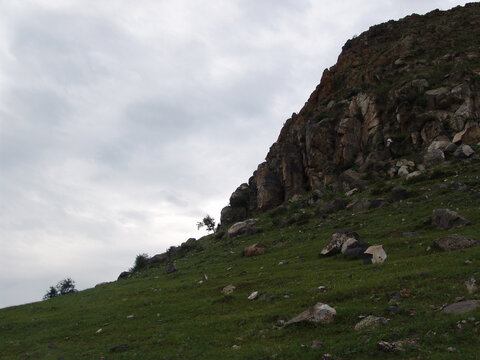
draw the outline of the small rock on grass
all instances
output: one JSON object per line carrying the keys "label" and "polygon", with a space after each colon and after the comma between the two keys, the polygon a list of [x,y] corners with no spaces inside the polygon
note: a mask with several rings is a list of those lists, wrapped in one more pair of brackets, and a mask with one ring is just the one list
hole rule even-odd
{"label": "small rock on grass", "polygon": [[226,286],[222,289],[222,293],[225,295],[229,295],[233,293],[236,288],[234,285],[230,284]]}
{"label": "small rock on grass", "polygon": [[469,294],[473,294],[473,293],[477,292],[478,288],[477,284],[476,286],[476,281],[474,277],[471,277],[470,279],[465,282],[465,285]]}
{"label": "small rock on grass", "polygon": [[466,300],[468,301],[463,301],[452,304],[449,305],[444,308],[443,308],[442,312],[449,314],[462,314],[474,310],[480,306],[480,301],[476,300]]}
{"label": "small rock on grass", "polygon": [[259,294],[259,292],[257,291],[252,292],[248,297],[248,300],[254,300],[258,298]]}
{"label": "small rock on grass", "polygon": [[333,322],[336,314],[336,310],[328,305],[319,302],[314,306],[306,310],[290,320],[284,326],[290,326],[288,325],[296,324],[302,322],[309,322],[317,324],[321,323],[325,324]]}
{"label": "small rock on grass", "polygon": [[375,315],[369,315],[363,319],[358,323],[355,326],[355,330],[357,331],[374,329],[381,325],[387,324],[388,320],[386,318],[374,316]]}

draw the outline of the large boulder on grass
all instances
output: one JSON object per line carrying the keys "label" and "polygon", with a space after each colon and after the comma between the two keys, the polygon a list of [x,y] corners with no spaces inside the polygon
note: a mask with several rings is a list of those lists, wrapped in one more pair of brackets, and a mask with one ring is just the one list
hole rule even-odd
{"label": "large boulder on grass", "polygon": [[257,220],[255,219],[249,219],[244,221],[235,223],[229,228],[227,233],[229,238],[238,236],[244,234],[252,234],[256,232],[256,228],[254,228],[255,223],[256,225]]}
{"label": "large boulder on grass", "polygon": [[346,241],[350,240],[352,242],[358,241],[360,239],[359,235],[355,232],[348,230],[340,230],[331,235],[331,240],[327,244],[321,251],[321,255],[333,255],[342,251],[342,247]]}
{"label": "large boulder on grass", "polygon": [[434,246],[444,251],[451,251],[468,248],[478,245],[478,242],[472,239],[469,239],[457,234],[452,234],[454,235],[450,235],[440,238],[434,239]]}
{"label": "large boulder on grass", "polygon": [[455,212],[451,210],[447,209],[434,209],[431,219],[431,222],[433,226],[440,228],[444,230],[447,230],[452,228],[461,227],[465,225],[471,224],[471,222],[467,219]]}

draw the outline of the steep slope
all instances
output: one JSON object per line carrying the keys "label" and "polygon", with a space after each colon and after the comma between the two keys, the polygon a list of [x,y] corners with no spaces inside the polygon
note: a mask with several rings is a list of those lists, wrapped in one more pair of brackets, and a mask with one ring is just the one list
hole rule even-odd
{"label": "steep slope", "polygon": [[[447,11],[432,11],[424,16],[412,15],[400,20],[377,25],[345,44],[336,65],[324,71],[321,81],[301,111],[287,120],[276,142],[272,145],[264,163],[260,164],[247,184],[243,184],[231,195],[230,206],[222,210],[222,224],[228,224],[245,218],[254,213],[275,207],[285,201],[312,190],[322,190],[329,184],[348,191],[352,184],[351,176],[345,175],[342,179],[342,172],[352,167],[369,180],[386,177],[396,158],[422,152],[435,140],[451,141],[456,133],[471,128],[475,136],[468,143],[479,143],[480,95],[480,3],[473,3]],[[425,163],[421,156],[414,159],[417,166]],[[387,146],[387,139],[393,140],[392,146]]]}

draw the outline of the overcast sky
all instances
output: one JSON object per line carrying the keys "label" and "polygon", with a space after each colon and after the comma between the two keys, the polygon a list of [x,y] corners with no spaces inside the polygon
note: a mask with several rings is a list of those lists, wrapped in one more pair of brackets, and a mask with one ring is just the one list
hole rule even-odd
{"label": "overcast sky", "polygon": [[131,267],[137,254],[147,253],[151,256],[192,237],[197,238],[205,234],[197,230],[196,223],[208,213],[218,220],[221,209],[237,186],[247,181],[276,139],[285,120],[301,108],[318,83],[324,69],[334,65],[345,41],[378,23],[400,18],[415,12],[421,14],[437,8],[448,9],[466,2],[442,0],[348,0],[342,1],[264,0],[0,0],[0,307],[41,300],[49,286],[67,277],[73,278],[81,290],[101,282],[115,280],[120,272]]}

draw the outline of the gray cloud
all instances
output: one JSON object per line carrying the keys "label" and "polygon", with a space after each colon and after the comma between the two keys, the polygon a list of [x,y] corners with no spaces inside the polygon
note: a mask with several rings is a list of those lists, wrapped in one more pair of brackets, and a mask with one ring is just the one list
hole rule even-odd
{"label": "gray cloud", "polygon": [[86,1],[40,0],[33,2],[3,0],[0,6],[0,192],[0,307],[40,299],[48,286],[70,275],[81,289],[114,278],[132,264],[136,254],[146,252],[153,255],[192,236],[199,237],[195,224],[207,212],[217,218],[232,191],[249,177],[275,140],[285,119],[299,110],[319,81],[324,68],[333,65],[345,41],[376,23],[399,18],[413,12],[422,13],[437,7],[445,9],[464,2],[441,0],[422,1],[366,1],[351,0],[333,4],[322,1],[199,1],[181,0],[173,2],[112,0]]}

